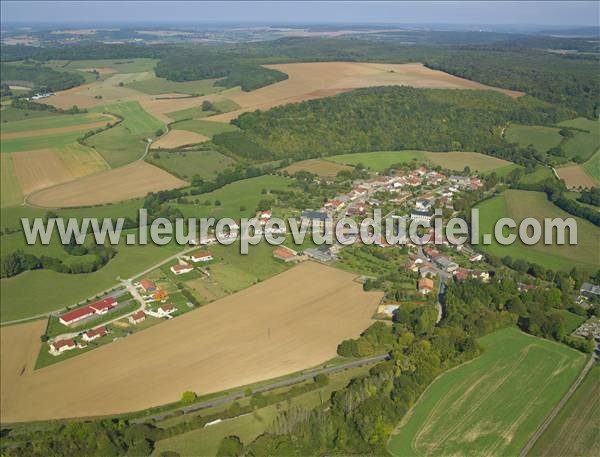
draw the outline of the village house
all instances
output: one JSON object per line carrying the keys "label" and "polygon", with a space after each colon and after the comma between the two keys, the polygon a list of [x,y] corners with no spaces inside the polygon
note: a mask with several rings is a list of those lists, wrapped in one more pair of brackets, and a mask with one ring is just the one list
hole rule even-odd
{"label": "village house", "polygon": [[59,340],[55,341],[50,344],[50,349],[49,351],[52,355],[57,356],[61,354],[66,351],[74,349],[78,346],[73,339],[65,339],[63,340]]}
{"label": "village house", "polygon": [[128,319],[131,324],[135,325],[145,321],[145,314],[143,310],[139,310],[131,315]]}
{"label": "village house", "polygon": [[334,200],[330,200],[324,204],[325,208],[333,209],[334,210],[338,210],[343,207],[344,203],[344,202],[339,199],[332,199]]}
{"label": "village house", "polygon": [[326,212],[316,211],[305,211],[302,215],[302,222],[306,221],[310,226],[319,227],[321,228],[325,225],[326,221],[330,220],[330,216]]}
{"label": "village house", "polygon": [[146,278],[145,278],[140,281],[140,286],[145,293],[151,293],[156,292],[157,288],[154,282]]}
{"label": "village house", "polygon": [[489,282],[490,278],[490,275],[488,271],[480,270],[475,270],[471,273],[471,277],[478,279],[485,283]]}
{"label": "village house", "polygon": [[95,329],[89,330],[83,334],[82,339],[87,342],[90,342],[96,339],[104,336],[108,334],[107,330],[105,326],[102,326]]}
{"label": "village house", "polygon": [[164,304],[166,305],[161,305],[157,310],[160,317],[167,317],[165,316],[171,317],[171,314],[178,310],[177,309],[173,304]]}
{"label": "village house", "polygon": [[451,273],[458,268],[458,264],[457,264],[447,257],[443,256],[441,256],[436,259],[435,258],[435,262],[439,267],[447,272]]}
{"label": "village house", "polygon": [[467,279],[470,275],[470,270],[460,267],[453,272],[454,277],[457,281],[461,282]]}
{"label": "village house", "polygon": [[180,263],[182,264],[177,264],[172,266],[170,269],[173,274],[178,275],[185,274],[190,272],[194,269],[192,265],[184,263]]}
{"label": "village house", "polygon": [[472,262],[478,262],[482,260],[483,260],[483,255],[479,253],[476,253],[469,257],[469,261]]}
{"label": "village house", "polygon": [[600,286],[591,283],[587,283],[587,282],[582,284],[580,290],[580,294],[588,298],[592,298],[598,296],[600,296]]}
{"label": "village house", "polygon": [[421,198],[423,199],[417,199],[415,205],[416,209],[424,211],[428,210],[432,207],[433,201],[430,199]]}
{"label": "village house", "polygon": [[420,276],[423,277],[433,277],[437,276],[437,271],[432,265],[427,263],[428,264],[423,264],[419,269]]}
{"label": "village house", "polygon": [[420,278],[418,282],[418,288],[419,292],[423,295],[427,295],[433,291],[433,286],[434,284],[432,279],[428,278]]}
{"label": "village house", "polygon": [[259,221],[261,225],[264,225],[271,219],[272,215],[272,210],[267,210],[259,211],[256,213],[256,217]]}
{"label": "village house", "polygon": [[425,225],[429,225],[431,221],[433,215],[430,211],[426,211],[412,210],[410,216],[411,220],[415,221],[419,221],[425,224]]}
{"label": "village house", "polygon": [[213,257],[211,253],[207,251],[203,251],[205,252],[201,252],[193,254],[189,257],[190,260],[195,263],[212,261]]}
{"label": "village house", "polygon": [[466,176],[454,175],[449,176],[449,181],[459,186],[460,187],[465,187],[470,185],[471,181],[470,177]]}

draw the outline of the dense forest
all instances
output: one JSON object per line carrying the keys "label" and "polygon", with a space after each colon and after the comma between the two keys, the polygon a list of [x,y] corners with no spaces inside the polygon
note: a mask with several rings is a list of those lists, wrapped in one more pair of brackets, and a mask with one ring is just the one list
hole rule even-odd
{"label": "dense forest", "polygon": [[16,64],[2,63],[0,67],[1,82],[7,84],[11,83],[17,85],[21,82],[33,83],[35,90],[42,90],[57,91],[66,89],[80,85],[84,83],[84,77],[73,72],[60,72],[52,69],[39,63],[26,63],[21,64]]}
{"label": "dense forest", "polygon": [[[245,138],[264,149],[270,151],[273,158],[291,157],[297,159],[326,155],[366,151],[415,149],[437,151],[469,150],[487,152],[503,142],[501,135],[502,128],[509,122],[532,124],[554,123],[571,115],[570,111],[526,96],[515,100],[499,93],[467,90],[416,89],[407,87],[382,87],[362,89],[332,97],[277,107],[265,112],[244,113],[235,122],[242,130]],[[214,140],[217,145],[233,135],[216,135]],[[237,141],[242,143],[243,139],[238,133]]]}

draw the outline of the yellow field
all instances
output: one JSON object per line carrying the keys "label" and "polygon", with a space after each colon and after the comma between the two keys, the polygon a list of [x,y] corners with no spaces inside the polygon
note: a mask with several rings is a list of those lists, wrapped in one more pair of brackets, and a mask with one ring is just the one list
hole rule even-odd
{"label": "yellow field", "polygon": [[147,193],[187,186],[187,183],[158,168],[143,161],[137,161],[125,166],[88,176],[34,193],[28,198],[28,202],[37,206],[54,208],[99,205],[145,196]]}
{"label": "yellow field", "polygon": [[228,97],[242,107],[242,109],[211,117],[211,119],[226,122],[238,117],[241,113],[258,109],[265,110],[278,105],[325,97],[363,87],[369,87],[393,85],[402,85],[420,88],[437,88],[495,90],[513,97],[520,97],[524,93],[491,87],[476,82],[453,76],[443,72],[429,69],[420,63],[402,64],[385,64],[346,62],[320,62],[316,63],[297,63],[270,65],[264,65],[268,68],[276,69],[289,75],[289,79],[249,92],[239,92]]}
{"label": "yellow field", "polygon": [[310,159],[302,161],[294,163],[283,169],[283,171],[287,171],[291,176],[299,171],[305,171],[316,174],[323,177],[335,177],[340,171],[347,170],[352,170],[352,167],[345,165],[320,159]]}
{"label": "yellow field", "polygon": [[[344,339],[358,336],[371,322],[371,317],[382,296],[380,292],[364,292],[352,274],[308,261],[277,276],[179,317],[68,360],[21,376],[14,369],[3,375],[1,419],[7,422],[115,414],[133,410],[138,410],[178,400],[184,391],[191,390],[203,395],[280,376],[317,365],[335,356],[338,343]],[[8,337],[1,348],[1,356],[15,366],[32,356]],[[18,336],[22,326],[14,326],[10,335]]]}
{"label": "yellow field", "polygon": [[23,195],[16,176],[15,176],[13,163],[11,154],[6,153],[4,154],[0,154],[1,163],[0,164],[0,170],[1,174],[0,179],[0,194],[1,198],[0,202],[0,206],[4,207],[17,205],[22,203]]}
{"label": "yellow field", "polygon": [[171,130],[166,134],[152,144],[151,149],[171,149],[183,146],[205,142],[210,140],[210,138],[200,134],[193,132],[181,130]]}
{"label": "yellow field", "polygon": [[564,167],[557,168],[557,172],[560,178],[564,180],[568,188],[590,188],[598,186],[600,184],[596,180],[586,173],[585,169],[580,165],[577,164]]}

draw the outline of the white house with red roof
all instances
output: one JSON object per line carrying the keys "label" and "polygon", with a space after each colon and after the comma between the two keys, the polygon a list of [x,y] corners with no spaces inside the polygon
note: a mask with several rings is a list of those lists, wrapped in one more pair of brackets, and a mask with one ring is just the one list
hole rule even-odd
{"label": "white house with red roof", "polygon": [[107,313],[111,309],[117,305],[117,300],[113,296],[85,306],[75,309],[64,314],[59,317],[59,322],[65,325],[70,325],[97,314],[102,315]]}
{"label": "white house with red roof", "polygon": [[49,351],[52,355],[57,356],[69,350],[75,349],[77,346],[73,339],[66,339],[62,340],[53,341],[50,345],[50,349]]}
{"label": "white house with red roof", "polygon": [[170,269],[173,274],[178,275],[185,274],[190,272],[194,269],[192,265],[185,263],[181,263],[183,264],[177,264],[172,266]]}
{"label": "white house with red roof", "polygon": [[211,253],[207,251],[203,251],[205,252],[200,252],[193,254],[188,259],[195,263],[212,261],[213,257]]}
{"label": "white house with red roof", "polygon": [[171,318],[173,313],[177,311],[177,309],[172,303],[168,303],[160,306],[156,311],[146,308],[145,313],[149,315],[157,318],[161,318],[166,317]]}
{"label": "white house with red roof", "polygon": [[82,337],[84,341],[89,342],[99,338],[107,335],[109,333],[108,332],[105,326],[102,326],[97,328],[89,330],[88,331],[84,333]]}
{"label": "white house with red roof", "polygon": [[98,301],[88,306],[93,309],[96,314],[102,315],[107,313],[111,309],[117,305],[117,300],[112,297]]}
{"label": "white house with red roof", "polygon": [[141,310],[132,314],[128,319],[131,324],[135,325],[140,323],[144,321],[145,319],[145,314],[143,310]]}

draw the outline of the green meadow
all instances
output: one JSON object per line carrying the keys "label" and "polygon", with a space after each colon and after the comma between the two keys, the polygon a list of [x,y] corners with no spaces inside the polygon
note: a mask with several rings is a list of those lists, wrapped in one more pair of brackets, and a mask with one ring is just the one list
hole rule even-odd
{"label": "green meadow", "polygon": [[194,107],[176,111],[167,113],[169,117],[176,121],[191,119],[197,119],[207,117],[219,113],[223,113],[235,110],[240,107],[232,100],[226,99],[224,100],[213,102],[214,111],[203,111],[200,102],[197,107]]}
{"label": "green meadow", "polygon": [[402,457],[426,455],[430,456],[453,455],[517,455],[532,434],[576,379],[586,360],[584,355],[561,344],[527,335],[512,327],[497,331],[480,339],[480,343],[484,350],[481,356],[443,374],[432,383],[398,427],[388,444],[389,451],[395,456]]}
{"label": "green meadow", "polygon": [[212,180],[217,173],[224,170],[235,163],[234,160],[216,151],[208,150],[187,150],[170,152],[162,151],[154,151],[148,156],[147,161],[185,180],[190,180],[195,174],[206,180]]}
{"label": "green meadow", "polygon": [[513,124],[508,127],[505,134],[506,140],[511,143],[516,143],[521,146],[524,147],[531,145],[538,151],[543,153],[554,147],[558,146],[562,142],[562,137],[559,133],[559,129],[555,127],[536,126]]}
{"label": "green meadow", "polygon": [[583,166],[586,172],[600,183],[600,150],[598,150]]}
{"label": "green meadow", "polygon": [[0,140],[0,150],[4,153],[20,152],[39,149],[54,148],[59,148],[64,147],[75,141],[82,136],[83,131],[76,131],[72,132],[69,132],[39,136],[24,137],[7,139]]}
{"label": "green meadow", "polygon": [[[565,270],[570,270],[575,266],[590,270],[596,270],[600,261],[600,229],[588,221],[572,216],[548,201],[544,193],[515,190],[507,190],[500,195],[484,201],[477,206],[480,211],[480,238],[485,233],[493,234],[496,221],[504,217],[513,218],[518,225],[523,219],[530,217],[537,219],[543,225],[543,218],[574,218],[577,223],[577,245],[560,245],[554,244],[546,245],[541,242],[535,245],[526,245],[518,241],[510,245],[501,245],[493,239],[492,244],[488,245],[480,244],[480,248],[490,254],[500,257],[509,256],[515,259],[520,259],[539,264],[547,268]],[[517,235],[517,228],[510,232]]]}
{"label": "green meadow", "polygon": [[53,116],[37,118],[31,118],[4,123],[0,123],[0,131],[3,133],[9,133],[33,131],[37,130],[70,127],[103,121],[110,121],[109,117],[103,115],[92,113],[81,113],[72,115],[62,114]]}
{"label": "green meadow", "polygon": [[210,94],[218,91],[222,89],[214,85],[215,79],[200,80],[180,82],[167,80],[167,79],[154,76],[148,79],[141,80],[126,84],[126,86],[144,93],[152,95],[156,95],[170,93],[180,93],[200,96]]}
{"label": "green meadow", "polygon": [[70,61],[60,60],[53,60],[48,62],[47,65],[57,70],[75,70],[101,68],[111,68],[115,70],[119,73],[136,73],[149,71],[153,71],[158,59],[144,58],[133,58],[129,59],[105,59],[83,60],[74,60]]}
{"label": "green meadow", "polygon": [[239,128],[227,123],[192,119],[193,120],[184,120],[170,125],[172,129],[185,130],[197,133],[211,138],[217,134],[226,132],[237,131]]}

